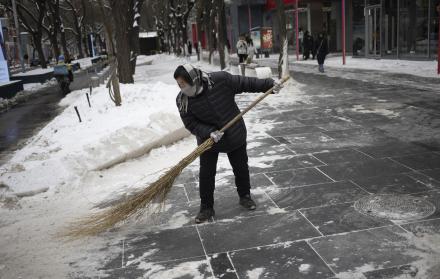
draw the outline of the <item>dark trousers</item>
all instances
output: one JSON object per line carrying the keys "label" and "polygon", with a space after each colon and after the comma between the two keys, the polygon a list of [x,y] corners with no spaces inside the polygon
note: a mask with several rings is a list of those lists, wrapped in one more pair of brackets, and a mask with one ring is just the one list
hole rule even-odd
{"label": "dark trousers", "polygon": [[[209,207],[213,207],[214,203],[215,177],[219,152],[211,152],[207,151],[200,156],[199,188],[201,201],[202,206]],[[231,152],[227,153],[228,158],[233,170],[235,177],[235,182],[239,196],[241,197],[250,194],[250,181],[248,165],[248,158],[246,148],[246,143],[243,146]]]}
{"label": "dark trousers", "polygon": [[239,58],[239,63],[245,63],[248,55],[246,54],[238,54]]}

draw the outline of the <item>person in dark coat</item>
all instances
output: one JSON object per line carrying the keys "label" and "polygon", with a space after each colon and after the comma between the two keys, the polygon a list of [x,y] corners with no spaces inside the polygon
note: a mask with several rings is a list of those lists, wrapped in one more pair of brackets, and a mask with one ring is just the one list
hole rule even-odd
{"label": "person in dark coat", "polygon": [[304,60],[308,60],[310,58],[310,54],[312,50],[313,46],[313,39],[311,35],[310,35],[308,31],[305,31],[303,41],[303,58]]}
{"label": "person in dark coat", "polygon": [[324,63],[326,56],[328,53],[328,44],[327,35],[323,32],[319,33],[315,46],[317,47],[316,52],[319,68],[319,70],[322,74],[324,71]]}
{"label": "person in dark coat", "polygon": [[200,210],[195,219],[196,223],[201,223],[211,219],[215,215],[214,206],[214,195],[216,168],[219,153],[227,153],[234,174],[240,205],[249,210],[256,210],[256,205],[250,194],[250,183],[246,145],[247,132],[244,120],[241,119],[223,133],[219,130],[241,112],[235,101],[235,95],[244,92],[264,92],[275,86],[274,93],[281,89],[282,85],[272,79],[260,79],[229,74],[225,71],[206,73],[190,64],[185,64],[177,67],[174,73],[174,77],[181,90],[176,99],[176,103],[179,109],[180,115],[184,125],[196,138],[199,145],[209,138],[213,139],[215,143],[212,148],[200,156],[199,188],[201,203]]}
{"label": "person in dark coat", "polygon": [[189,55],[192,55],[192,46],[191,41],[188,41],[187,46],[188,51]]}

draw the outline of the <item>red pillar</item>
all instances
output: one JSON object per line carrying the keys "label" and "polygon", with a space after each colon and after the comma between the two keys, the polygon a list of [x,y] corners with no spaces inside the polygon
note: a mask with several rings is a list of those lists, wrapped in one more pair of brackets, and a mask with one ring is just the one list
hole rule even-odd
{"label": "red pillar", "polygon": [[345,0],[342,0],[342,47],[343,65],[347,64],[346,63],[346,29],[345,12]]}
{"label": "red pillar", "polygon": [[298,10],[298,4],[299,0],[296,0],[295,7],[295,17],[296,25],[295,23],[296,41],[296,54],[297,62],[299,59],[299,30],[298,23],[299,25],[298,15],[299,11]]}
{"label": "red pillar", "polygon": [[438,14],[439,18],[438,21],[439,21],[438,38],[438,51],[437,55],[438,61],[438,69],[437,69],[439,76],[440,74],[440,4],[438,4],[437,9]]}

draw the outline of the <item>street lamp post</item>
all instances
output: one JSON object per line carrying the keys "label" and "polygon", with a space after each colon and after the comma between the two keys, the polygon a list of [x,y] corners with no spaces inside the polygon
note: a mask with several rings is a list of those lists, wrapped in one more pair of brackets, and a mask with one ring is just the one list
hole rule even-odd
{"label": "street lamp post", "polygon": [[342,47],[343,65],[347,64],[346,63],[346,28],[345,23],[346,25],[345,16],[345,0],[342,0]]}
{"label": "street lamp post", "polygon": [[25,72],[25,68],[23,55],[21,46],[21,42],[19,26],[18,21],[16,4],[15,0],[12,0],[12,4],[14,21],[16,31],[17,39],[17,44],[19,55],[19,60],[20,58],[22,72]]}

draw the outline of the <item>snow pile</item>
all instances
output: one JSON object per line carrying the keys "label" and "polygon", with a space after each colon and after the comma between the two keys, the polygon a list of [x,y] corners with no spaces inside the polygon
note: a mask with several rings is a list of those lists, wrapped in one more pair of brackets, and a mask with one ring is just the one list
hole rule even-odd
{"label": "snow pile", "polygon": [[[122,106],[116,107],[111,101],[108,95],[108,89],[102,86],[94,90],[91,97],[92,108],[88,107],[86,96],[87,89],[73,92],[61,101],[59,105],[67,107],[64,111],[39,132],[24,148],[17,152],[14,156],[4,167],[7,171],[0,177],[0,181],[7,185],[15,192],[34,191],[44,188],[57,188],[78,177],[85,172],[117,156],[139,147],[183,126],[175,106],[175,97],[178,90],[176,85],[171,85],[159,82],[141,84],[121,84]],[[81,124],[73,107],[77,107],[82,119]]]}
{"label": "snow pile", "polygon": [[33,70],[32,70],[22,73],[24,72],[22,72],[15,74],[14,73],[14,77],[22,76],[37,75],[46,74],[52,72],[53,72],[53,68],[45,68],[47,69],[42,68],[38,68]]}

